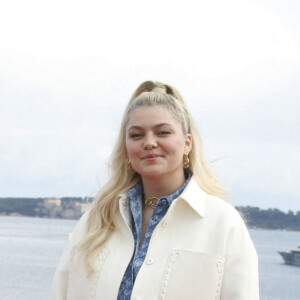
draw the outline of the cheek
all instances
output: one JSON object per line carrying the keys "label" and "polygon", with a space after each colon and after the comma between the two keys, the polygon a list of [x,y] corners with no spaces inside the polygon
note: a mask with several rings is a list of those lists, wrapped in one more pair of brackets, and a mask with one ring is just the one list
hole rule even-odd
{"label": "cheek", "polygon": [[126,145],[127,154],[129,158],[131,158],[138,157],[139,151],[137,145],[135,145],[135,144],[131,142],[127,142]]}
{"label": "cheek", "polygon": [[181,155],[182,152],[183,154],[184,146],[184,145],[182,141],[180,140],[175,140],[173,141],[167,145],[166,144],[165,150],[169,153],[175,155]]}

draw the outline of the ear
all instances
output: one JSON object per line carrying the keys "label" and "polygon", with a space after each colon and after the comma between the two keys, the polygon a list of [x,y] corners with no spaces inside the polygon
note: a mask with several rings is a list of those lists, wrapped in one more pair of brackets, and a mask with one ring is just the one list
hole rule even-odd
{"label": "ear", "polygon": [[192,138],[191,134],[187,134],[185,138],[185,143],[184,152],[185,154],[189,154],[189,153],[192,149]]}

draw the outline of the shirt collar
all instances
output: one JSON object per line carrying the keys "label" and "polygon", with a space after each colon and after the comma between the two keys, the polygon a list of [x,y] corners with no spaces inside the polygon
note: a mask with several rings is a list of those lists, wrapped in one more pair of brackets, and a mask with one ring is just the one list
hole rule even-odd
{"label": "shirt collar", "polygon": [[[182,193],[180,194],[178,198],[183,200],[187,202],[187,204],[201,216],[204,217],[205,215],[205,204],[208,194],[202,190],[190,172],[185,183],[179,189],[183,189]],[[130,199],[136,199],[138,202],[141,201],[142,189],[142,182],[138,182],[132,189],[128,190],[128,192],[121,195],[123,197],[127,197]],[[170,206],[174,199],[170,202],[168,201]],[[171,196],[174,194],[170,195]]]}
{"label": "shirt collar", "polygon": [[[189,171],[185,171],[185,176],[186,180],[183,184],[183,185],[178,188],[175,192],[170,195],[161,197],[160,199],[167,199],[169,206],[171,205],[173,201],[179,197],[181,193],[182,193],[189,182],[192,176],[192,175]],[[141,181],[134,186],[130,189],[128,191],[128,196],[130,200],[131,203],[137,201],[141,201],[141,197],[143,192],[143,188],[142,183]]]}

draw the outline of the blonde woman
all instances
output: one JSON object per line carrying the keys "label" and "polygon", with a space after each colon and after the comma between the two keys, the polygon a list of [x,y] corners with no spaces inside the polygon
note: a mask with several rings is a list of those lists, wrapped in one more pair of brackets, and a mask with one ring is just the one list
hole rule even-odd
{"label": "blonde woman", "polygon": [[176,89],[166,84],[148,81],[139,86],[130,100],[125,112],[116,146],[112,155],[110,179],[97,195],[89,211],[83,215],[70,236],[54,278],[51,294],[51,300],[67,299],[72,300],[130,300],[151,300],[155,299],[176,300],[211,299],[234,300],[259,300],[257,255],[244,223],[238,212],[225,200],[225,191],[214,175],[204,157],[200,137],[196,126],[182,98]]}

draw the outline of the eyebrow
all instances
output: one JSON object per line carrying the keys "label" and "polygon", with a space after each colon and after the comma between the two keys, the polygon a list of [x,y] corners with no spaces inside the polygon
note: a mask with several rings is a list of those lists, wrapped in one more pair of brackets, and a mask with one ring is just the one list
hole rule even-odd
{"label": "eyebrow", "polygon": [[[165,125],[172,127],[173,127],[171,124],[167,123],[160,123],[153,126],[154,130],[155,129]],[[139,129],[139,130],[143,129],[143,127],[135,125],[134,125],[130,127],[129,126],[128,131],[132,129]]]}

